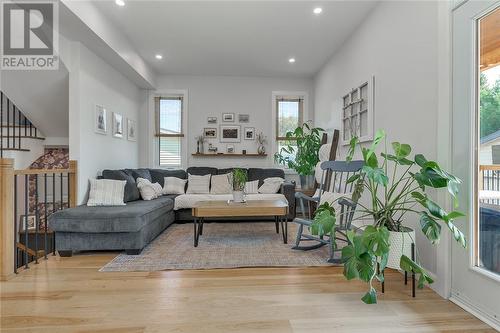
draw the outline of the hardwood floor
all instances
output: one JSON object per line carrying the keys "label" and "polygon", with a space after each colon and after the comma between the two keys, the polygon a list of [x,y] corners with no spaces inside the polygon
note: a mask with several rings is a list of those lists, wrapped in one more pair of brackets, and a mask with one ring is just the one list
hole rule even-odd
{"label": "hardwood floor", "polygon": [[411,299],[411,285],[404,286],[402,275],[396,272],[387,272],[386,294],[380,296],[378,305],[365,305],[359,300],[366,288],[363,283],[345,281],[340,267],[298,268],[260,268],[224,270],[111,273],[98,272],[98,269],[114,257],[114,253],[98,253],[65,258],[53,257],[23,272],[11,281],[1,283],[1,332],[7,332],[182,332],[416,332],[494,332],[488,326],[449,301],[444,300],[428,288],[417,291],[417,298]]}

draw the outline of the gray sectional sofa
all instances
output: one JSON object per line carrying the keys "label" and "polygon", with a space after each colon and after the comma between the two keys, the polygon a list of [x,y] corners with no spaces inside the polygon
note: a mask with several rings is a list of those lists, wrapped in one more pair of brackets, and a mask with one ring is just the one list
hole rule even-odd
{"label": "gray sectional sofa", "polygon": [[[125,250],[127,254],[139,254],[143,248],[170,225],[175,222],[181,222],[192,221],[191,209],[184,209],[174,210],[174,202],[176,195],[168,195],[149,201],[142,200],[135,182],[138,177],[145,178],[164,186],[164,177],[176,177],[186,179],[188,173],[193,175],[220,174],[226,174],[233,169],[220,169],[208,167],[192,167],[185,170],[140,169],[104,170],[101,177],[105,179],[126,180],[124,200],[126,206],[100,207],[89,207],[85,205],[59,211],[49,216],[49,228],[55,232],[56,248],[61,256],[70,256],[77,251],[104,250]],[[269,168],[248,168],[247,172],[249,181],[258,180],[260,186],[264,179],[270,177],[284,177],[284,170]],[[280,191],[286,198],[289,204],[289,212],[288,219],[292,220],[295,216],[295,184],[286,181],[282,186]],[[246,220],[237,217],[237,221]]]}

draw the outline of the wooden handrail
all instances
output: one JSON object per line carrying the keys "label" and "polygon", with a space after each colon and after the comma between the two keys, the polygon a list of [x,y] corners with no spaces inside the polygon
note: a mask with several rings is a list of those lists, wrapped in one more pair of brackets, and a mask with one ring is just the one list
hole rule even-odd
{"label": "wooden handrail", "polygon": [[76,169],[69,168],[67,169],[30,169],[14,170],[14,174],[17,175],[42,175],[49,174],[47,175],[54,174],[62,174],[60,173],[67,174],[76,173]]}
{"label": "wooden handrail", "polygon": [[480,171],[489,170],[500,170],[500,165],[480,165],[479,167]]}

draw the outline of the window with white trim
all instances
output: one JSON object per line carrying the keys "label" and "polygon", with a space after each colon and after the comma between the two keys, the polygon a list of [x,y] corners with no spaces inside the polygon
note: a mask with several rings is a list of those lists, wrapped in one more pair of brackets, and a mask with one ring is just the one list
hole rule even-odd
{"label": "window with white trim", "polygon": [[[294,138],[286,138],[286,132],[293,132],[297,127],[302,126],[304,115],[304,99],[300,97],[276,97],[276,132],[277,152],[280,152],[282,147],[286,146],[291,143],[291,146],[295,147],[293,143]],[[289,153],[290,157],[294,158],[296,149],[294,153]]]}
{"label": "window with white trim", "polygon": [[182,140],[184,136],[183,129],[183,113],[184,105],[182,96],[170,96],[166,97],[155,97],[156,123],[156,136],[158,140],[158,157],[159,165],[163,167],[181,167],[182,163]]}

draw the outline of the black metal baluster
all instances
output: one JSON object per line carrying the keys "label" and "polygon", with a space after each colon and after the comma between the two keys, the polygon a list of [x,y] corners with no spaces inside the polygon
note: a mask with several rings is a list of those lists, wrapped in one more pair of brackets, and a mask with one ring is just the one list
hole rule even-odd
{"label": "black metal baluster", "polygon": [[18,253],[17,242],[18,238],[17,221],[17,189],[18,185],[17,180],[17,175],[14,175],[14,227],[14,273],[18,274],[17,273],[18,263]]}
{"label": "black metal baluster", "polygon": [[39,248],[38,244],[39,224],[39,210],[38,205],[39,201],[38,192],[38,175],[35,175],[35,226],[35,264],[38,264],[38,252]]}
{"label": "black metal baluster", "polygon": [[[7,97],[7,108],[6,112],[7,116],[7,148],[11,147],[10,146],[10,126],[10,115],[9,111],[10,105],[10,101]],[[3,127],[3,124],[2,125]]]}
{"label": "black metal baluster", "polygon": [[27,119],[24,115],[24,136],[27,137]]}
{"label": "black metal baluster", "polygon": [[44,177],[44,225],[45,228],[44,233],[44,258],[47,259],[48,248],[47,243],[47,230],[48,226],[47,215],[47,208],[48,210],[47,201],[47,175],[45,172]]}
{"label": "black metal baluster", "polygon": [[30,128],[29,132],[29,136],[32,137],[32,131],[33,127],[31,121],[29,123],[29,130]]}
{"label": "black metal baluster", "polygon": [[34,131],[34,137],[37,137],[37,129],[35,126]]}
{"label": "black metal baluster", "polygon": [[66,174],[67,186],[67,205],[68,207],[66,208],[70,208],[70,187],[69,174],[70,173]]}
{"label": "black metal baluster", "polygon": [[[56,209],[55,202],[55,195],[56,197],[55,190],[55,178],[56,176],[54,172],[52,175],[52,205],[53,203],[52,213],[55,213]],[[56,235],[54,231],[53,236],[53,254],[55,257],[55,243]]]}
{"label": "black metal baluster", "polygon": [[19,109],[17,109],[18,113],[18,146],[20,150],[21,148],[21,113]]}
{"label": "black metal baluster", "polygon": [[63,210],[63,173],[60,173],[60,205],[59,210]]}
{"label": "black metal baluster", "polygon": [[24,222],[25,242],[25,268],[27,269],[29,268],[28,263],[28,258],[29,260],[28,253],[29,246],[28,241],[29,243],[28,236],[28,194],[29,190],[28,183],[28,175],[25,175],[25,187],[24,185],[25,191],[25,195],[24,206],[25,204],[24,211],[25,213],[24,218]]}

